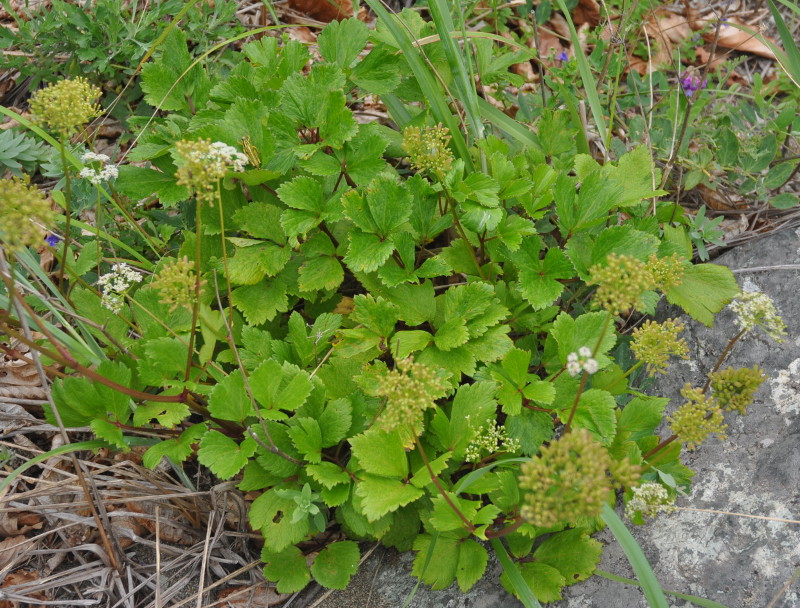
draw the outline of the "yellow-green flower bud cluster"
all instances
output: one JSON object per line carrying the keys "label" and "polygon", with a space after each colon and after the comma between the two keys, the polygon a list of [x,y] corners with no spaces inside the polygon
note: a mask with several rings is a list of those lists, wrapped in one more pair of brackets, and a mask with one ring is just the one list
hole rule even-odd
{"label": "yellow-green flower bud cluster", "polygon": [[466,462],[478,463],[484,456],[488,456],[500,451],[511,453],[517,452],[520,448],[520,444],[517,439],[509,437],[504,425],[498,425],[495,421],[491,421],[477,429],[475,436],[466,448],[465,457]]}
{"label": "yellow-green flower bud cluster", "polygon": [[704,394],[703,390],[699,388],[693,388],[687,383],[681,391],[681,395],[687,400],[668,420],[673,432],[682,442],[686,443],[689,450],[694,450],[713,433],[721,440],[727,439],[724,430],[728,427],[724,422],[723,410],[714,399]]}
{"label": "yellow-green flower bud cluster", "polygon": [[597,284],[598,288],[594,297],[595,302],[601,307],[606,309],[613,315],[619,315],[633,308],[641,311],[645,306],[642,296],[645,292],[656,287],[652,274],[645,263],[633,257],[613,253],[608,255],[604,264],[596,264],[589,269],[590,279],[589,284]]}
{"label": "yellow-green flower bud cluster", "polygon": [[83,77],[69,80],[63,80],[36,91],[32,96],[30,102],[30,109],[35,121],[54,132],[64,139],[68,138],[82,126],[101,114],[102,110],[97,102],[101,94],[100,89],[92,85]]}
{"label": "yellow-green flower bud cluster", "polygon": [[740,415],[745,415],[748,407],[752,402],[755,393],[766,378],[764,371],[756,365],[752,368],[741,368],[737,369],[729,368],[710,374],[711,384],[713,395],[719,405],[726,411],[737,411]]}
{"label": "yellow-green flower bud cluster", "polygon": [[632,489],[632,498],[627,502],[625,511],[627,516],[632,520],[638,515],[642,517],[656,517],[660,512],[669,513],[675,511],[674,501],[674,497],[670,497],[668,492],[661,484],[653,482],[648,482],[640,485]]}
{"label": "yellow-green flower bud cluster", "polygon": [[451,169],[453,161],[453,154],[448,145],[451,138],[448,128],[438,125],[434,127],[425,127],[421,129],[417,127],[407,127],[403,133],[403,148],[409,155],[412,166],[419,170],[429,172],[440,179]]}
{"label": "yellow-green flower bud cluster", "polygon": [[234,148],[222,142],[213,142],[209,140],[202,139],[193,141],[185,140],[177,142],[175,146],[181,164],[176,173],[177,183],[190,189],[197,198],[199,203],[207,203],[213,206],[217,195],[216,191],[219,180],[223,178],[229,170],[237,172],[243,171],[248,162],[247,156],[239,152]]}
{"label": "yellow-green flower bud cluster", "polygon": [[668,257],[660,258],[653,253],[648,259],[647,266],[651,273],[657,288],[663,292],[681,284],[685,269],[683,258],[674,253]]}
{"label": "yellow-green flower bud cluster", "polygon": [[0,239],[9,253],[17,252],[27,246],[33,246],[41,244],[43,238],[41,228],[37,225],[37,221],[47,225],[53,220],[54,216],[49,203],[44,194],[37,188],[29,184],[30,179],[27,175],[22,178],[15,177],[0,180]]}
{"label": "yellow-green flower bud cluster", "polygon": [[591,518],[600,514],[604,505],[613,495],[613,489],[634,482],[638,477],[638,468],[630,464],[619,466],[612,459],[605,447],[585,429],[577,429],[542,448],[538,457],[522,465],[519,486],[525,492],[520,513],[530,523],[539,527],[550,527],[562,523],[574,523],[583,518]]}
{"label": "yellow-green flower bud cluster", "polygon": [[379,427],[388,432],[400,429],[414,437],[419,435],[423,431],[422,424],[425,410],[434,407],[436,400],[445,396],[450,387],[442,371],[416,362],[409,358],[397,362],[397,369],[387,370],[379,375],[375,396],[386,398],[385,406],[378,420]]}
{"label": "yellow-green flower bud cluster", "polygon": [[786,330],[786,324],[779,315],[771,298],[765,294],[758,292],[741,292],[729,306],[737,316],[737,323],[742,330],[749,330],[758,326],[768,334],[775,342],[781,343],[785,340]]}
{"label": "yellow-green flower bud cluster", "polygon": [[661,324],[648,320],[640,327],[634,330],[631,348],[636,358],[646,364],[647,373],[652,377],[656,372],[666,373],[670,356],[677,356],[688,360],[688,349],[684,340],[678,338],[678,334],[684,329],[684,324],[673,319],[669,319]]}
{"label": "yellow-green flower bud cluster", "polygon": [[171,261],[164,264],[151,284],[159,293],[162,301],[170,306],[170,313],[180,307],[192,308],[195,297],[195,286],[197,277],[195,271],[195,263],[184,256],[182,259]]}

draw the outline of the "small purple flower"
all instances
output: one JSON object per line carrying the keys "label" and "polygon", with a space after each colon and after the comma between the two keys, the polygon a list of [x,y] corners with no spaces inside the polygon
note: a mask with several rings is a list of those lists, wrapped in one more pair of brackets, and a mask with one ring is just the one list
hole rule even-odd
{"label": "small purple flower", "polygon": [[696,91],[706,88],[707,84],[707,79],[701,79],[700,76],[688,70],[685,70],[680,77],[679,82],[686,96],[690,98],[693,96]]}
{"label": "small purple flower", "polygon": [[561,51],[561,52],[557,54],[556,59],[561,62],[565,62],[569,59],[567,54],[566,51]]}
{"label": "small purple flower", "polygon": [[57,235],[53,234],[49,234],[44,240],[50,247],[54,247],[63,239]]}
{"label": "small purple flower", "polygon": [[727,27],[730,25],[726,22],[728,21],[728,17],[723,17],[722,20],[723,23],[720,25],[723,27]]}

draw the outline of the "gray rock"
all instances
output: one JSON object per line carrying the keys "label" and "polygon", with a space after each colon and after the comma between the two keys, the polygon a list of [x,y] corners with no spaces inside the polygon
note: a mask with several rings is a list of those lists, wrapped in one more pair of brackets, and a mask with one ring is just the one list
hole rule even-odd
{"label": "gray rock", "polygon": [[[727,441],[710,440],[684,458],[684,463],[696,471],[691,494],[677,501],[680,507],[740,513],[773,518],[800,520],[800,299],[800,273],[796,269],[736,274],[740,284],[746,290],[759,290],[771,296],[788,326],[788,339],[777,345],[762,333],[753,332],[737,344],[725,366],[762,366],[768,375],[746,417],[730,416]],[[800,525],[726,514],[680,510],[632,530],[665,589],[707,598],[732,608],[800,608],[800,581],[787,586],[796,572],[800,575]],[[400,608],[417,582],[410,575],[412,555],[377,549],[348,590],[329,595],[317,608]],[[679,392],[686,382],[701,386],[717,358],[737,330],[732,312],[725,310],[718,317],[712,330],[684,317],[691,359],[674,363],[667,374],[658,381],[653,393],[673,398],[670,412],[679,404]],[[522,605],[499,586],[500,565],[492,558],[486,576],[466,595],[455,586],[439,592],[421,585],[410,607],[416,608],[511,608]],[[564,600],[553,605],[565,608],[645,608],[647,604],[639,588],[596,576],[565,590]],[[715,261],[734,269],[800,263],[800,230],[779,233],[734,249]],[[625,555],[607,530],[597,536],[606,546],[600,568],[620,576],[635,578]],[[672,608],[692,607],[690,602],[668,595]]]}

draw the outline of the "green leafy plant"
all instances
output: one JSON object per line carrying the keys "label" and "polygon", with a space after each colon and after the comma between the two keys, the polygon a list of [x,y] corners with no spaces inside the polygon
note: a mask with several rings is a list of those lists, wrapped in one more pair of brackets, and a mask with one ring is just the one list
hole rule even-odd
{"label": "green leafy plant", "polygon": [[[675,205],[661,199],[661,174],[647,147],[636,147],[601,165],[590,154],[578,115],[568,110],[541,112],[531,129],[482,104],[471,87],[480,53],[463,55],[451,37],[455,26],[441,2],[434,27],[410,11],[382,17],[374,33],[356,19],[331,24],[318,36],[319,62],[298,42],[265,37],[230,55],[231,70],[214,80],[192,56],[186,35],[173,29],[141,75],[145,102],[161,109],[120,168],[113,201],[147,226],[170,225],[157,235],[165,251],[121,257],[143,230],[136,221],[117,234],[63,242],[58,274],[69,286],[65,310],[80,311],[82,339],[73,352],[55,327],[37,323],[47,340],[30,345],[74,373],[53,383],[54,407],[45,408],[50,423],[90,428],[102,443],[126,451],[141,433],[156,439],[142,457],[147,467],[196,459],[220,479],[236,479],[239,489],[260,493],[249,508],[249,524],[263,535],[264,574],[283,592],[297,591],[313,579],[330,588],[346,587],[361,558],[356,541],[369,539],[415,554],[414,574],[432,587],[470,589],[485,573],[490,545],[505,567],[502,583],[528,606],[560,599],[563,588],[592,576],[602,548],[590,535],[607,523],[622,540],[652,605],[665,605],[658,583],[611,510],[617,491],[645,481],[664,483],[670,496],[687,489],[693,473],[679,461],[683,443],[700,443],[681,426],[665,441],[656,434],[668,400],[640,393],[636,370],[663,371],[670,356],[683,354],[675,321],[627,337],[630,319],[653,312],[662,297],[706,325],[740,292],[730,270],[713,264],[692,264],[693,247],[713,236],[708,226],[693,234],[674,219]],[[726,371],[691,393],[679,422],[700,413],[718,427],[723,409],[744,412],[759,378]],[[403,131],[356,121],[352,103],[368,94],[381,96]],[[766,303],[742,299],[745,324],[715,365],[715,373],[737,339],[757,326],[780,330]],[[12,277],[5,274],[0,304],[17,303],[20,316],[33,323],[40,318],[30,303],[14,297]],[[464,131],[447,100],[450,87],[464,96]],[[24,251],[14,269],[24,279],[33,271]],[[2,331],[26,341],[16,323],[0,319]],[[411,42],[436,30],[440,39],[420,47]],[[587,65],[581,65],[584,87],[593,89]],[[594,94],[591,110],[602,118],[601,100]],[[332,527],[349,540],[329,542]],[[310,567],[305,552],[322,548]],[[71,221],[68,189],[65,226]]]}

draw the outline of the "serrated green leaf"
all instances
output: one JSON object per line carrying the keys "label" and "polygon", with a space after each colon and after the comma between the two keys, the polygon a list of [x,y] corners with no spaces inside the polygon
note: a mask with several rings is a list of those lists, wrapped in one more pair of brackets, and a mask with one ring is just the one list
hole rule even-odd
{"label": "serrated green leaf", "polygon": [[382,266],[388,260],[395,248],[393,240],[383,238],[375,234],[352,230],[348,236],[349,246],[348,251],[343,260],[353,272],[373,272]]}
{"label": "serrated green leaf", "polygon": [[361,511],[367,517],[368,521],[373,522],[405,505],[410,504],[424,495],[424,491],[408,483],[404,483],[400,480],[366,474],[362,480],[356,484],[356,493],[361,499]]}
{"label": "serrated green leaf", "polygon": [[333,290],[339,287],[344,279],[344,270],[338,260],[332,256],[320,256],[318,257],[307,257],[300,268],[298,274],[298,285],[301,290],[307,292],[311,292],[323,290]]}
{"label": "serrated green leaf", "polygon": [[168,208],[180,202],[186,200],[189,196],[189,192],[186,187],[177,184],[175,177],[153,169],[140,167],[132,165],[120,165],[119,170],[119,177],[115,183],[115,187],[122,194],[135,202],[141,201],[155,195],[161,204]]}
{"label": "serrated green leaf", "polygon": [[[568,584],[566,580],[557,569],[547,564],[535,562],[520,563],[520,571],[525,582],[530,588],[538,600],[545,603],[558,601],[562,599],[562,588]],[[513,588],[508,578],[508,575],[504,572],[500,578],[501,583],[506,590],[513,594]]]}
{"label": "serrated green leaf", "polygon": [[488,562],[488,553],[484,547],[473,539],[466,539],[460,544],[456,575],[459,587],[463,593],[468,591],[485,573]]}
{"label": "serrated green leaf", "polygon": [[337,444],[345,438],[352,425],[352,406],[349,400],[345,398],[341,398],[335,400],[329,401],[322,413],[318,419],[322,434],[322,447],[325,448],[333,446]]}
{"label": "serrated green leaf", "polygon": [[534,552],[533,556],[535,561],[556,568],[561,574],[569,585],[585,580],[591,576],[599,562],[602,551],[602,544],[589,536],[583,528],[577,528],[562,531],[549,536]]}
{"label": "serrated green leaf", "polygon": [[129,451],[130,449],[124,438],[121,428],[117,425],[104,418],[96,418],[91,421],[90,426],[95,436],[124,451]]}
{"label": "serrated green leaf", "polygon": [[396,359],[406,359],[411,353],[422,350],[433,341],[433,337],[429,332],[421,330],[412,330],[408,331],[400,331],[395,333],[391,340],[391,352]]}
{"label": "serrated green leaf", "polygon": [[330,462],[322,462],[318,464],[310,464],[305,467],[305,471],[316,481],[321,484],[326,488],[330,489],[338,485],[350,483],[351,479],[347,471],[334,463]]}
{"label": "serrated green leaf", "polygon": [[310,582],[311,576],[306,562],[306,558],[298,548],[293,546],[288,547],[276,553],[265,546],[261,554],[261,559],[266,564],[264,568],[264,576],[270,581],[275,582],[277,592],[288,594],[302,590]]}
{"label": "serrated green leaf", "polygon": [[[441,495],[439,495],[432,499],[433,508],[429,516],[428,522],[436,531],[443,532],[466,529],[465,524],[462,520],[459,515]],[[480,501],[473,501],[462,498],[448,492],[449,499],[467,519],[472,521],[476,514],[480,505]]]}
{"label": "serrated green leaf", "polygon": [[287,312],[289,305],[285,284],[278,280],[268,280],[255,285],[247,285],[236,288],[232,293],[232,302],[244,315],[248,323],[252,325],[259,325],[274,318],[278,312]]}
{"label": "serrated green leaf", "polygon": [[293,411],[301,407],[311,393],[312,387],[310,378],[306,372],[288,363],[283,365],[271,359],[263,362],[249,377],[249,385],[253,396],[262,407],[269,409],[278,409],[286,411]]}
{"label": "serrated green leaf", "polygon": [[372,474],[388,477],[407,478],[409,471],[408,459],[403,444],[403,440],[398,433],[387,433],[374,428],[367,432],[351,438],[349,441],[352,447],[352,452],[365,471]]}
{"label": "serrated green leaf", "polygon": [[337,64],[340,68],[345,69],[350,67],[366,44],[369,32],[365,24],[357,19],[353,18],[340,21],[333,21],[320,33],[317,42],[321,54],[326,61]]}
{"label": "serrated green leaf", "polygon": [[145,453],[142,458],[142,462],[145,467],[152,469],[156,467],[161,461],[163,457],[168,457],[174,464],[179,464],[186,460],[193,452],[193,444],[199,442],[204,433],[208,430],[204,423],[200,423],[192,426],[185,430],[178,438],[166,440],[151,446]]}
{"label": "serrated green leaf", "polygon": [[494,398],[496,387],[493,382],[477,382],[471,385],[460,385],[453,401],[450,419],[448,447],[453,450],[454,458],[462,458],[467,446],[474,436],[476,431],[488,420],[494,418],[496,414],[497,404]]}
{"label": "serrated green leaf", "polygon": [[[617,423],[615,414],[616,402],[612,395],[606,391],[598,389],[591,389],[582,393],[574,416],[573,423],[576,427],[587,429],[599,440],[606,444],[610,443],[616,433]],[[570,403],[567,409],[561,411],[568,417],[567,410],[572,407]]]}
{"label": "serrated green leaf", "polygon": [[318,554],[311,568],[311,572],[318,583],[329,589],[345,589],[353,575],[357,572],[360,558],[360,552],[357,544],[352,541],[341,541],[330,544]]}
{"label": "serrated green leaf", "polygon": [[565,312],[560,313],[553,325],[551,333],[558,343],[558,354],[561,362],[565,363],[569,354],[577,351],[584,345],[594,351],[600,342],[595,357],[601,369],[608,365],[610,361],[606,354],[616,342],[616,336],[610,324],[605,324],[608,313],[602,311],[584,314],[574,319]]}
{"label": "serrated green leaf", "polygon": [[241,471],[249,459],[255,452],[257,444],[250,436],[239,445],[232,439],[215,430],[210,430],[202,438],[198,452],[198,459],[200,463],[207,467],[218,477],[223,480],[229,479]]}
{"label": "serrated green leaf", "polygon": [[[429,534],[420,534],[414,542],[413,548],[416,553],[412,570],[412,574],[434,589],[446,589],[455,579],[458,572],[459,549],[460,539],[439,534],[434,542]],[[431,543],[435,542],[432,555],[429,561],[426,559]]]}
{"label": "serrated green leaf", "polygon": [[649,396],[639,396],[628,402],[622,410],[618,423],[618,432],[627,439],[636,441],[653,434],[661,422],[665,406],[669,402],[669,398],[664,398]]}
{"label": "serrated green leaf", "polygon": [[505,427],[509,437],[518,441],[523,454],[530,456],[537,454],[542,443],[551,439],[553,435],[554,423],[552,415],[544,412],[524,410],[518,415],[510,416],[506,419]]}
{"label": "serrated green leaf", "polygon": [[191,412],[187,404],[183,403],[147,402],[138,405],[133,414],[133,424],[137,426],[149,425],[151,421],[156,420],[158,424],[166,428],[173,428],[189,416]]}
{"label": "serrated green leaf", "polygon": [[293,426],[290,427],[288,433],[292,440],[296,448],[304,457],[306,461],[317,464],[321,462],[322,436],[319,424],[315,419],[306,417],[301,417],[292,419]]}
{"label": "serrated green leaf", "polygon": [[219,419],[243,422],[247,417],[255,414],[253,405],[245,389],[244,381],[240,370],[236,370],[216,384],[209,397],[208,408],[211,415]]}
{"label": "serrated green leaf", "polygon": [[311,528],[307,517],[293,523],[291,521],[297,506],[294,500],[279,496],[273,488],[257,497],[251,506],[248,515],[251,526],[255,529],[261,529],[264,539],[265,550],[272,551],[282,551],[291,545],[298,542],[304,538]]}
{"label": "serrated green leaf", "polygon": [[679,305],[693,318],[709,327],[713,326],[714,315],[723,309],[739,292],[739,287],[733,274],[729,268],[714,264],[701,264],[687,267],[680,284],[669,289],[666,293],[667,300],[672,304]]}

